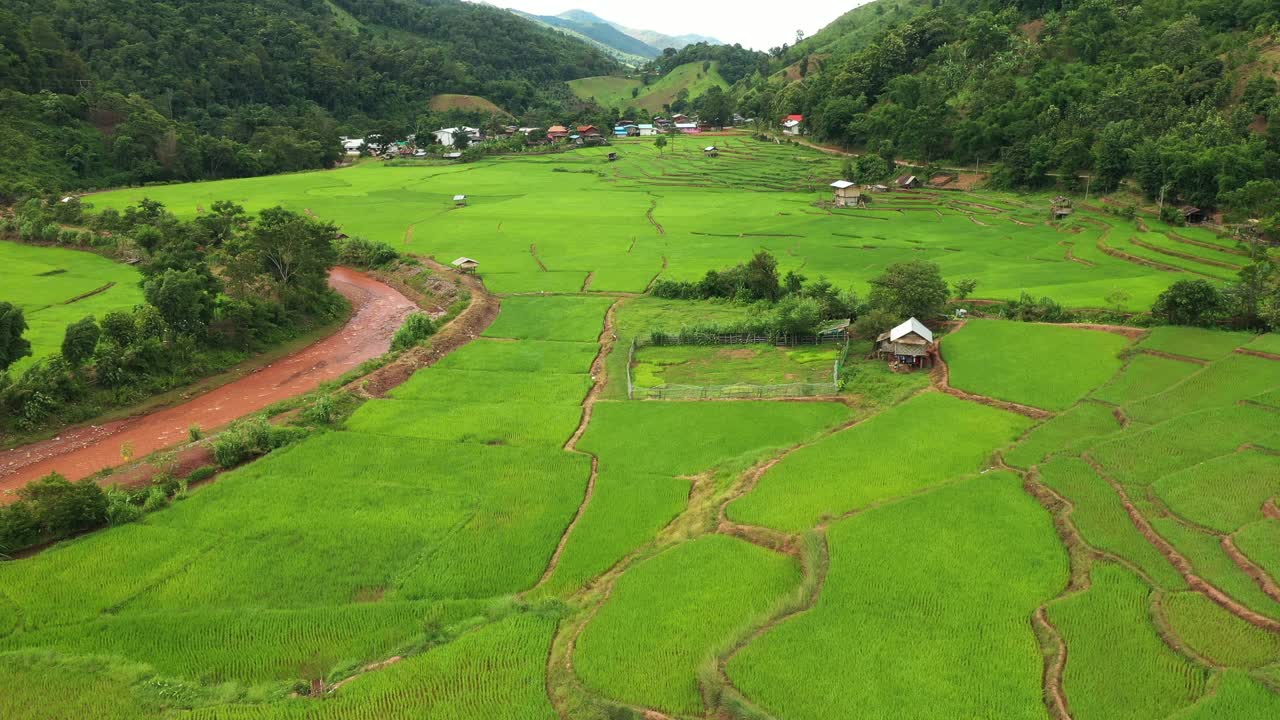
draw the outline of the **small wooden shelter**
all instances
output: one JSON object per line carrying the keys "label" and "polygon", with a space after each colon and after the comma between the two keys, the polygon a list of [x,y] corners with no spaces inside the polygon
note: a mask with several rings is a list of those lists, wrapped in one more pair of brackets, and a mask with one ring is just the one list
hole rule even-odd
{"label": "small wooden shelter", "polygon": [[911,318],[877,337],[875,354],[883,359],[914,368],[931,367],[935,364],[937,357],[937,348],[931,331],[915,318]]}
{"label": "small wooden shelter", "polygon": [[849,181],[841,179],[829,184],[834,191],[834,202],[836,207],[864,207],[866,204],[866,198],[863,194],[859,186]]}
{"label": "small wooden shelter", "polygon": [[1183,206],[1180,210],[1186,223],[1193,224],[1203,223],[1206,219],[1206,214],[1202,209],[1192,206]]}
{"label": "small wooden shelter", "polygon": [[704,156],[709,157],[718,157],[718,149],[715,145],[704,147]]}
{"label": "small wooden shelter", "polygon": [[458,258],[450,264],[460,272],[465,273],[474,274],[478,267],[478,261],[464,256]]}
{"label": "small wooden shelter", "polygon": [[617,152],[609,152],[607,158],[609,162],[613,162],[617,160],[618,156]]}
{"label": "small wooden shelter", "polygon": [[922,182],[918,177],[913,175],[905,175],[898,178],[896,183],[900,189],[916,189],[922,186]]}
{"label": "small wooden shelter", "polygon": [[1056,221],[1062,220],[1071,215],[1073,211],[1072,203],[1071,199],[1061,195],[1052,199],[1050,219]]}
{"label": "small wooden shelter", "polygon": [[453,200],[455,207],[463,207],[467,206],[467,196],[464,194],[458,194],[453,197]]}

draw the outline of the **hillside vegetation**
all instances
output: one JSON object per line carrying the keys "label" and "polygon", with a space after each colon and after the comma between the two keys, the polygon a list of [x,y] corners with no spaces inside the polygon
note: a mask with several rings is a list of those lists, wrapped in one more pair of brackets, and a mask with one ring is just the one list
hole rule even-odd
{"label": "hillside vegetation", "polygon": [[89,0],[72,4],[9,0],[0,11],[0,198],[38,190],[110,186],[142,182],[243,176],[327,166],[339,158],[338,131],[364,133],[384,125],[392,135],[424,112],[431,96],[448,92],[481,95],[517,114],[545,108],[557,113],[573,100],[562,84],[564,80],[612,71],[615,61],[586,45],[495,8],[452,0],[213,0],[196,4],[143,0]]}
{"label": "hillside vegetation", "polygon": [[569,85],[575,95],[584,100],[592,100],[601,106],[621,110],[628,107],[644,110],[649,113],[659,113],[680,99],[695,100],[712,87],[728,88],[729,84],[720,73],[718,63],[690,62],[678,66],[659,79],[646,84],[641,79],[617,76],[597,76],[570,81]]}
{"label": "hillside vegetation", "polygon": [[[821,56],[818,67],[793,82],[785,75],[755,77],[741,93],[742,114],[761,118],[803,112],[808,129],[818,140],[929,164],[996,164],[995,182],[1006,187],[1033,188],[1056,183],[1070,188],[1091,175],[1093,191],[1111,191],[1129,177],[1146,196],[1204,207],[1233,206],[1252,216],[1275,214],[1276,178],[1280,178],[1280,114],[1273,49],[1280,16],[1273,2],[1215,0],[1169,0],[1136,4],[1115,0],[1064,3],[1056,0],[897,2],[883,0],[855,10],[797,47],[777,50],[773,71]],[[1264,183],[1241,192],[1253,180]]]}

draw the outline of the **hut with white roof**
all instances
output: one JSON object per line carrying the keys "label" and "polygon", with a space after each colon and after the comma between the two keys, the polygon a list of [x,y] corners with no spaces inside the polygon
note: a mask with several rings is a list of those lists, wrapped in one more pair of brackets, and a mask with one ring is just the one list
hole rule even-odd
{"label": "hut with white roof", "polygon": [[936,363],[937,351],[932,331],[913,316],[906,321],[877,337],[875,353],[881,358],[914,368],[931,367]]}

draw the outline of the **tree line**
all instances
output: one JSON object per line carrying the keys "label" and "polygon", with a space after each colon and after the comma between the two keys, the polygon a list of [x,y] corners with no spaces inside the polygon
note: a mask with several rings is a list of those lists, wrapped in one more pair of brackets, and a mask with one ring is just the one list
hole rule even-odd
{"label": "tree line", "polygon": [[15,215],[0,222],[0,231],[26,241],[67,243],[138,261],[145,304],[82,319],[68,325],[59,352],[36,362],[15,379],[6,372],[13,363],[31,353],[22,309],[0,297],[0,431],[21,432],[91,418],[107,407],[125,405],[223,369],[255,352],[338,318],[346,303],[327,286],[328,273],[341,255],[345,260],[379,265],[397,257],[391,248],[357,239],[335,244],[336,226],[281,208],[269,208],[252,217],[235,203],[219,201],[190,221],[180,220],[159,203],[147,199],[120,212],[110,208],[88,217],[74,204],[31,199],[19,207]]}

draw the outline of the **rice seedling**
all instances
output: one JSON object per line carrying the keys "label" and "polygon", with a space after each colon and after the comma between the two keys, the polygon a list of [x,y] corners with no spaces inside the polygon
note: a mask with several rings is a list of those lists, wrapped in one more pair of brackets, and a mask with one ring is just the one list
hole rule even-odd
{"label": "rice seedling", "polygon": [[483,335],[487,337],[510,338],[530,340],[553,340],[583,342],[594,342],[600,334],[605,312],[611,303],[609,298],[565,297],[512,297],[503,299],[499,316]]}
{"label": "rice seedling", "polygon": [[1191,530],[1170,517],[1151,517],[1150,521],[1155,530],[1178,550],[1190,563],[1195,573],[1250,609],[1267,616],[1280,620],[1280,603],[1265,593],[1224,551],[1217,536]]}
{"label": "rice seedling", "polygon": [[1162,719],[1192,704],[1205,693],[1208,680],[1207,671],[1176,654],[1165,645],[1148,620],[1150,590],[1133,574],[1112,563],[1097,563],[1091,573],[1092,585],[1085,591],[1055,603],[1049,607],[1049,619],[1060,629],[1068,648],[1064,687],[1074,717],[1090,720],[1115,720]]}
{"label": "rice seedling", "polygon": [[1055,454],[1077,452],[1097,439],[1120,430],[1120,426],[1111,408],[1093,402],[1082,402],[1032,429],[1014,448],[1004,454],[1004,459],[1010,464],[1017,467],[1030,467]]}
{"label": "rice seedling", "polygon": [[1216,689],[1191,708],[1175,716],[1176,720],[1216,720],[1229,717],[1233,720],[1268,720],[1280,713],[1280,695],[1243,672],[1228,670],[1223,673]]}
{"label": "rice seedling", "polygon": [[672,713],[695,714],[703,709],[697,683],[697,668],[797,586],[801,577],[794,559],[727,536],[713,535],[680,544],[627,571],[618,581],[608,601],[586,627],[575,648],[574,668],[585,683],[611,698]]}
{"label": "rice seedling", "polygon": [[1049,487],[1072,503],[1071,520],[1085,542],[1098,549],[1115,555],[1136,565],[1159,587],[1170,590],[1186,588],[1185,580],[1155,547],[1143,537],[1125,510],[1117,493],[1083,461],[1077,458],[1059,457],[1040,468],[1040,479]]}
{"label": "rice seedling", "polygon": [[1121,366],[1119,354],[1128,344],[1128,339],[1115,334],[1057,326],[982,320],[970,320],[958,331],[947,336],[940,346],[950,370],[950,381],[953,386],[970,392],[1050,410],[1064,410],[1111,377]]}
{"label": "rice seedling", "polygon": [[1231,533],[1250,522],[1263,519],[1262,506],[1265,501],[1280,494],[1280,464],[1275,456],[1255,451],[1247,451],[1216,458],[1164,477],[1154,483],[1154,490],[1171,510],[1194,523],[1225,533]]}
{"label": "rice seedling", "polygon": [[729,505],[729,516],[737,521],[794,531],[805,530],[824,520],[880,502],[905,496],[982,469],[996,449],[1020,435],[1032,422],[1023,416],[958,399],[941,393],[926,393],[894,407],[851,428],[822,439],[791,454],[764,474],[755,490]]}
{"label": "rice seedling", "polygon": [[1218,361],[1163,392],[1128,406],[1126,410],[1134,419],[1152,424],[1204,409],[1227,406],[1280,388],[1280,362],[1244,355],[1235,354]]}
{"label": "rice seedling", "polygon": [[1093,398],[1118,405],[1123,405],[1150,397],[1166,390],[1201,370],[1201,366],[1194,363],[1176,360],[1149,354],[1140,353],[1131,356],[1122,371],[1092,394]]}
{"label": "rice seedling", "polygon": [[774,716],[808,720],[852,718],[961,717],[1045,718],[1041,692],[1042,659],[1028,618],[1035,608],[1058,592],[1067,580],[1067,558],[1054,533],[1049,515],[1021,489],[1014,475],[997,471],[840,521],[829,529],[830,568],[814,609],[788,618],[745,647],[728,662],[728,674],[736,687]]}
{"label": "rice seedling", "polygon": [[1235,544],[1250,560],[1261,567],[1273,578],[1280,578],[1280,520],[1266,519],[1242,527],[1234,537]]}
{"label": "rice seedling", "polygon": [[1172,326],[1162,326],[1153,329],[1139,344],[1138,348],[1205,360],[1215,360],[1225,357],[1236,348],[1249,344],[1256,336],[1250,333],[1230,332],[1192,327]]}
{"label": "rice seedling", "polygon": [[1280,636],[1257,627],[1233,615],[1200,593],[1183,592],[1169,595],[1162,601],[1163,611],[1173,631],[1198,654],[1217,664],[1248,669],[1254,669],[1280,661]]}

